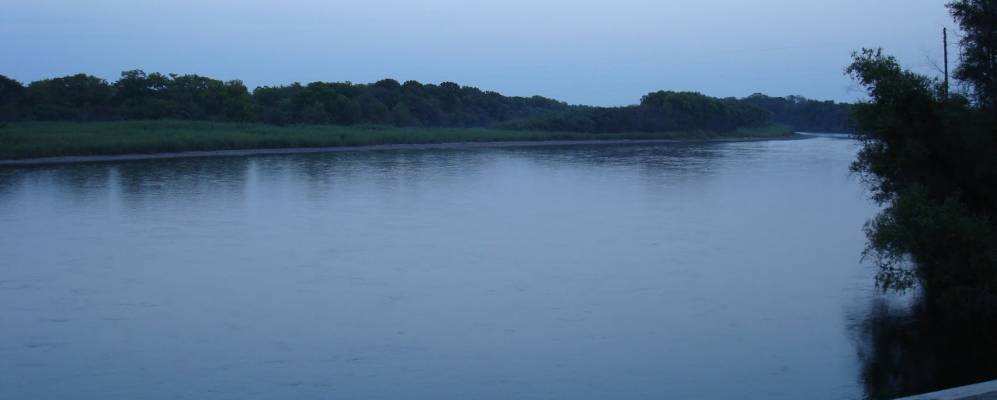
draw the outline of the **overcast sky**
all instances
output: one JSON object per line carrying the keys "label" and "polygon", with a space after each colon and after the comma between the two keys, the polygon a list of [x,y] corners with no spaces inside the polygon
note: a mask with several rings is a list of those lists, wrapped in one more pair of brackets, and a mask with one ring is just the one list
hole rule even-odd
{"label": "overcast sky", "polygon": [[250,87],[316,80],[370,82],[386,77],[435,83],[446,80],[512,95],[542,95],[574,103],[605,105],[635,104],[645,92],[662,89],[697,91],[716,96],[744,96],[756,92],[850,101],[862,95],[842,73],[852,51],[864,47],[883,47],[911,69],[933,74],[932,61],[941,63],[941,27],[953,27],[942,0],[605,0],[281,0],[0,0],[0,73],[23,82],[84,71],[113,81],[126,69],[200,74],[222,79],[242,79]]}

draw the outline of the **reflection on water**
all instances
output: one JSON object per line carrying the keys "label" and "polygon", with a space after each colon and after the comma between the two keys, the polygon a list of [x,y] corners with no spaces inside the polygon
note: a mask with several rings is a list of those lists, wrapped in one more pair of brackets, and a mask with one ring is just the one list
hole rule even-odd
{"label": "reflection on water", "polygon": [[916,300],[905,299],[901,302],[878,298],[874,301],[859,325],[855,327],[860,358],[862,362],[862,380],[868,399],[887,399],[929,392],[997,379],[997,327],[966,320],[946,317],[929,311]]}
{"label": "reflection on water", "polygon": [[858,263],[864,243],[861,226],[875,211],[847,170],[857,148],[851,140],[819,138],[795,141],[360,152],[170,160],[0,169],[0,398],[60,399],[392,398],[622,398],[734,398],[863,398],[863,363],[883,353],[873,344],[856,357],[854,332],[845,316],[874,299],[870,269]]}

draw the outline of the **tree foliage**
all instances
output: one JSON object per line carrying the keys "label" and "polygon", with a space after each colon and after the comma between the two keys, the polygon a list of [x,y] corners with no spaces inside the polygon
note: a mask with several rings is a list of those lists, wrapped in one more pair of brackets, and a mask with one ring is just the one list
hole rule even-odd
{"label": "tree foliage", "polygon": [[868,91],[869,101],[855,105],[855,117],[864,146],[852,168],[864,178],[876,200],[885,206],[883,211],[866,225],[869,242],[867,253],[879,266],[877,281],[883,289],[901,291],[918,287],[929,306],[971,315],[997,313],[997,146],[994,116],[986,102],[974,103],[969,100],[974,94],[948,94],[938,81],[903,69],[894,58],[883,54],[881,50],[866,49],[856,54],[847,71]]}
{"label": "tree foliage", "polygon": [[25,117],[24,113],[25,111],[23,105],[26,104],[24,87],[18,82],[4,76],[0,75],[0,121],[20,120]]}
{"label": "tree foliage", "polygon": [[25,93],[26,108],[28,113],[35,118],[45,120],[80,120],[84,121],[105,119],[113,117],[113,110],[111,106],[112,88],[105,80],[93,76],[81,74],[37,81],[27,86]]}
{"label": "tree foliage", "polygon": [[[162,74],[133,70],[123,72],[117,81],[110,83],[95,77],[82,74],[34,82],[25,87],[13,80],[0,76],[0,120],[71,120],[78,121],[170,119],[267,123],[276,124],[391,125],[405,127],[491,127],[527,130],[568,131],[596,133],[682,131],[691,130],[726,131],[760,126],[775,122],[792,125],[798,129],[813,129],[815,123],[838,127],[843,117],[834,103],[815,102],[796,97],[772,98],[758,95],[745,99],[719,99],[696,93],[656,92],[644,96],[638,105],[623,107],[593,107],[573,105],[543,97],[512,97],[450,82],[424,84],[414,81],[399,82],[388,78],[368,85],[346,82],[321,82],[259,87],[251,91],[240,81],[223,81],[197,75]],[[797,118],[793,114],[806,108],[790,104],[806,104],[809,117]]]}
{"label": "tree foliage", "polygon": [[809,132],[834,133],[844,133],[854,131],[850,117],[852,113],[851,104],[828,101],[811,100],[800,96],[772,97],[757,93],[744,98],[742,102],[767,111],[772,114],[772,119],[780,123],[792,126],[797,130]]}
{"label": "tree foliage", "polygon": [[994,110],[994,106],[997,105],[997,2],[990,0],[959,0],[951,2],[947,5],[952,15],[963,30],[963,34],[960,43],[962,50],[960,64],[954,73],[956,78],[971,85],[976,102],[983,108]]}
{"label": "tree foliage", "polygon": [[729,98],[719,99],[692,92],[657,91],[644,96],[639,105],[613,108],[576,106],[558,113],[508,122],[502,125],[507,128],[591,132],[664,131],[701,130],[725,131],[742,127],[755,127],[773,123],[789,125],[798,130],[821,132],[848,132],[849,105],[811,100],[796,96],[782,98],[756,94],[743,99]]}

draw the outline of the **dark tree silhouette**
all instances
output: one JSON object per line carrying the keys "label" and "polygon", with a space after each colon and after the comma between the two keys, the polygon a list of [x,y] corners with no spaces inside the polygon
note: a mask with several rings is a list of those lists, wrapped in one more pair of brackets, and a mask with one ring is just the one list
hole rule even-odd
{"label": "dark tree silhouette", "polygon": [[[994,318],[997,314],[997,139],[997,126],[991,100],[994,96],[989,69],[996,61],[970,57],[971,66],[959,65],[960,77],[969,81],[972,92],[947,94],[940,81],[904,70],[894,58],[884,55],[881,50],[867,50],[856,54],[848,72],[868,90],[870,101],[855,106],[858,133],[865,144],[852,168],[866,179],[875,199],[886,208],[866,226],[870,244],[866,252],[879,266],[878,282],[883,289],[902,291],[918,287],[926,307],[941,310],[951,317]],[[994,32],[995,19],[989,17],[994,1],[956,1],[949,6],[965,32]],[[990,41],[964,40],[965,53],[994,57]]]}
{"label": "dark tree silhouette", "polygon": [[116,82],[111,83],[83,74],[34,82],[25,88],[12,79],[0,78],[0,120],[73,120],[77,121],[171,119],[243,122],[259,122],[278,125],[296,124],[381,125],[432,127],[493,127],[510,129],[601,133],[677,131],[682,130],[722,131],[761,126],[774,122],[786,124],[801,130],[844,130],[844,105],[806,100],[798,97],[778,98],[755,96],[744,99],[719,99],[696,93],[656,92],[646,95],[638,105],[622,107],[594,107],[571,105],[544,97],[512,97],[450,82],[435,85],[385,79],[372,84],[354,84],[347,82],[323,82],[259,87],[252,91],[239,81],[223,81],[197,75],[163,74],[132,70],[123,72]]}

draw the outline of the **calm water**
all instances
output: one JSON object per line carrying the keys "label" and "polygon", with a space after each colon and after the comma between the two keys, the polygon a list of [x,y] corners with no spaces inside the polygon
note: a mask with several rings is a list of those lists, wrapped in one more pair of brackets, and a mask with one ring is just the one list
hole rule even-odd
{"label": "calm water", "polygon": [[725,398],[834,399],[863,397],[863,347],[854,327],[871,311],[872,269],[860,263],[864,221],[877,211],[847,169],[859,145],[850,139],[816,138],[770,142],[398,151],[172,160],[0,169],[0,399],[592,399]]}

